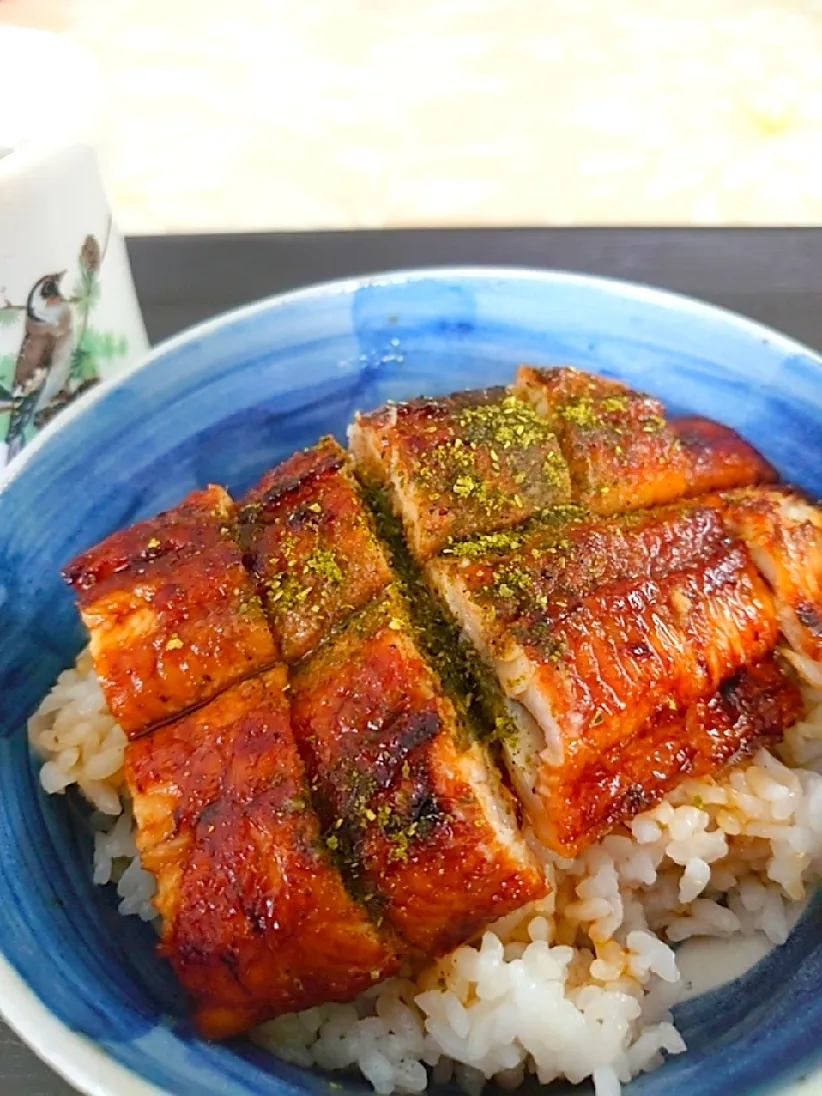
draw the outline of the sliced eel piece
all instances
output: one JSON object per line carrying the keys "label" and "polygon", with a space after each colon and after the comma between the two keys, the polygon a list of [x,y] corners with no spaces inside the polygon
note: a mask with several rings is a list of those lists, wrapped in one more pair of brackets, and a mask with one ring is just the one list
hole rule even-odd
{"label": "sliced eel piece", "polygon": [[570,485],[567,468],[554,434],[547,422],[527,405],[501,389],[489,389],[387,406],[373,413],[357,415],[350,432],[350,447],[364,475],[389,489],[415,556],[427,559],[449,540],[512,527],[546,508],[569,502]]}
{"label": "sliced eel piece", "polygon": [[544,768],[540,775],[540,794],[543,801],[552,803],[552,810],[542,829],[552,846],[568,857],[657,803],[684,778],[714,775],[752,755],[759,747],[777,745],[786,730],[802,713],[800,688],[772,656],[764,658],[726,679],[712,696],[698,700],[683,711],[661,711],[632,741],[599,752],[589,763],[572,772]]}
{"label": "sliced eel piece", "polygon": [[234,535],[231,499],[221,487],[213,486],[190,495],[180,506],[114,534],[78,557],[64,569],[64,578],[75,592],[83,620],[90,634],[91,655],[109,707],[126,733],[131,736],[209,699],[222,689],[274,662],[277,654],[255,587],[245,568]]}
{"label": "sliced eel piece", "polygon": [[484,626],[500,637],[507,626],[536,609],[548,609],[550,602],[566,608],[604,584],[621,579],[645,579],[687,567],[726,544],[729,538],[721,516],[714,507],[689,501],[609,518],[568,507],[555,509],[550,516],[515,530],[481,536],[448,545],[440,556],[428,562],[426,569],[434,584],[449,601],[455,596],[476,601],[485,619]]}
{"label": "sliced eel piece", "polygon": [[782,631],[796,654],[802,659],[803,672],[818,687],[822,687],[822,511],[787,486],[732,491],[715,500],[727,524],[746,544],[752,556],[774,593]]}
{"label": "sliced eel piece", "polygon": [[521,366],[512,391],[545,417],[557,434],[571,473],[573,501],[582,507],[605,515],[640,509],[715,490],[773,480],[777,474],[756,451],[729,428],[702,418],[691,417],[668,421],[662,402],[613,380],[566,367],[546,369]]}
{"label": "sliced eel piece", "polygon": [[296,661],[313,649],[350,614],[382,590],[393,578],[349,467],[350,458],[333,438],[325,438],[312,448],[296,454],[266,474],[243,499],[238,510],[240,535],[247,564],[255,575],[274,635],[287,662]]}
{"label": "sliced eel piece", "polygon": [[220,1038],[239,1033],[269,1017],[331,1001],[345,1001],[398,969],[401,954],[392,933],[375,925],[364,906],[350,896],[321,837],[290,726],[285,669],[281,666],[236,685],[205,706],[127,745],[126,778],[133,798],[138,847],[144,867],[155,874],[158,888],[155,902],[163,921],[161,948],[193,1001],[197,1026],[205,1037]]}
{"label": "sliced eel piece", "polygon": [[531,404],[551,425],[557,434],[570,470],[574,503],[598,513],[611,514],[651,506],[683,497],[687,489],[687,462],[672,430],[666,422],[663,405],[656,399],[631,390],[620,382],[568,368],[540,369],[524,366],[518,370],[513,393]]}
{"label": "sliced eel piece", "polygon": [[392,590],[351,619],[341,632],[295,669],[292,684],[294,725],[330,846],[343,852],[350,871],[359,872],[363,891],[405,941],[427,956],[439,955],[467,940],[488,923],[546,892],[545,878],[519,834],[512,805],[482,747],[466,734],[449,699],[420,651],[402,599]]}
{"label": "sliced eel piece", "polygon": [[630,742],[656,713],[669,706],[681,710],[715,691],[723,680],[773,649],[779,631],[772,598],[742,543],[728,536],[719,515],[709,507],[682,505],[616,521],[585,518],[552,528],[544,524],[519,534],[508,548],[492,537],[486,551],[481,539],[427,564],[430,578],[469,637],[497,675],[518,725],[518,732],[504,741],[504,751],[515,786],[541,837],[553,841],[552,819],[556,804],[544,791],[548,772],[572,772],[593,762],[600,753]]}
{"label": "sliced eel piece", "polygon": [[693,497],[730,488],[774,482],[779,478],[777,472],[752,446],[727,426],[701,416],[673,417],[669,423],[688,461],[688,479],[687,496]]}

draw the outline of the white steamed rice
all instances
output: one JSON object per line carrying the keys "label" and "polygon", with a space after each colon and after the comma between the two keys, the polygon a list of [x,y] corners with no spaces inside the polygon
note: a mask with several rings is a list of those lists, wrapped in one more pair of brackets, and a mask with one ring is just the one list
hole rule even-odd
{"label": "white steamed rice", "polygon": [[[292,1063],[334,1070],[358,1068],[379,1093],[421,1093],[429,1082],[455,1078],[466,1091],[478,1094],[487,1078],[513,1089],[531,1072],[544,1084],[562,1076],[575,1083],[591,1076],[598,1096],[619,1096],[620,1085],[686,1048],[668,1010],[688,989],[674,945],[693,937],[768,939],[775,946],[785,941],[810,884],[822,873],[822,685],[816,667],[816,686],[805,688],[806,712],[777,752],[760,750],[752,761],[718,780],[686,780],[660,805],[635,819],[627,831],[609,836],[575,860],[564,860],[535,843],[553,887],[551,895],[494,924],[474,944],[463,946],[431,968],[375,986],[352,1004],[323,1006],[263,1024],[251,1034],[254,1041]],[[97,808],[93,880],[100,885],[117,880],[121,914],[153,919],[153,878],[140,867],[122,770],[125,736],[108,711],[87,652],[65,671],[28,725],[32,746],[44,759],[40,779],[47,792],[58,793],[75,784]]]}

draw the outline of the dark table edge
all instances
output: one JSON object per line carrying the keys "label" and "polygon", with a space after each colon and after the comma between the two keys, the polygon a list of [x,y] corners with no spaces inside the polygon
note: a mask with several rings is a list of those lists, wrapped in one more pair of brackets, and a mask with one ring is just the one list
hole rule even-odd
{"label": "dark table edge", "polygon": [[154,236],[132,236],[128,241],[134,278],[153,342],[216,313],[283,291],[333,279],[411,268],[473,265],[530,267],[601,275],[653,285],[694,296],[748,315],[818,347],[822,345],[822,318],[818,304],[822,285],[822,228],[585,228],[410,229]]}

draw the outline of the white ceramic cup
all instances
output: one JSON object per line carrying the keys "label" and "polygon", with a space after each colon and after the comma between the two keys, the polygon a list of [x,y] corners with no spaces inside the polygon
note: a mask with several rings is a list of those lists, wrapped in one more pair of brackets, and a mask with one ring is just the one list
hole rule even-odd
{"label": "white ceramic cup", "polygon": [[0,468],[14,458],[43,425],[100,380],[129,369],[145,354],[147,343],[123,241],[114,226],[101,175],[98,152],[102,140],[100,83],[92,59],[76,46],[53,35],[0,26],[0,110]]}

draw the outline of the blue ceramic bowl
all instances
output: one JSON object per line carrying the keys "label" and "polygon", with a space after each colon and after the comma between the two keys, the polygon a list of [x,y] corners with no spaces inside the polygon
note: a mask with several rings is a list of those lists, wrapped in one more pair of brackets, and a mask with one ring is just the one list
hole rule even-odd
{"label": "blue ceramic bowl", "polygon": [[[246,1044],[211,1046],[198,1041],[185,1019],[172,977],[153,954],[153,930],[133,919],[118,918],[112,892],[92,886],[90,839],[65,798],[42,796],[26,743],[25,720],[85,640],[59,570],[74,554],[119,527],[174,503],[192,488],[214,481],[242,491],[269,465],[328,431],[342,437],[354,411],[386,400],[509,381],[517,362],[568,363],[604,371],[662,396],[671,406],[717,417],[741,431],[795,483],[822,494],[822,359],[778,334],[693,301],[617,282],[517,271],[451,270],[397,275],[328,285],[266,301],[208,324],[160,347],[142,367],[68,411],[17,462],[0,493],[0,1006],[11,1024],[74,1085],[98,1096],[266,1096],[300,1092],[330,1093],[329,1078],[281,1063]],[[763,1091],[822,1093],[822,918],[809,911],[786,943],[741,980],[679,1008],[678,1021],[690,1050],[630,1085],[629,1093],[658,1096],[731,1095]],[[365,1093],[364,1083],[344,1081],[345,1093]]]}

